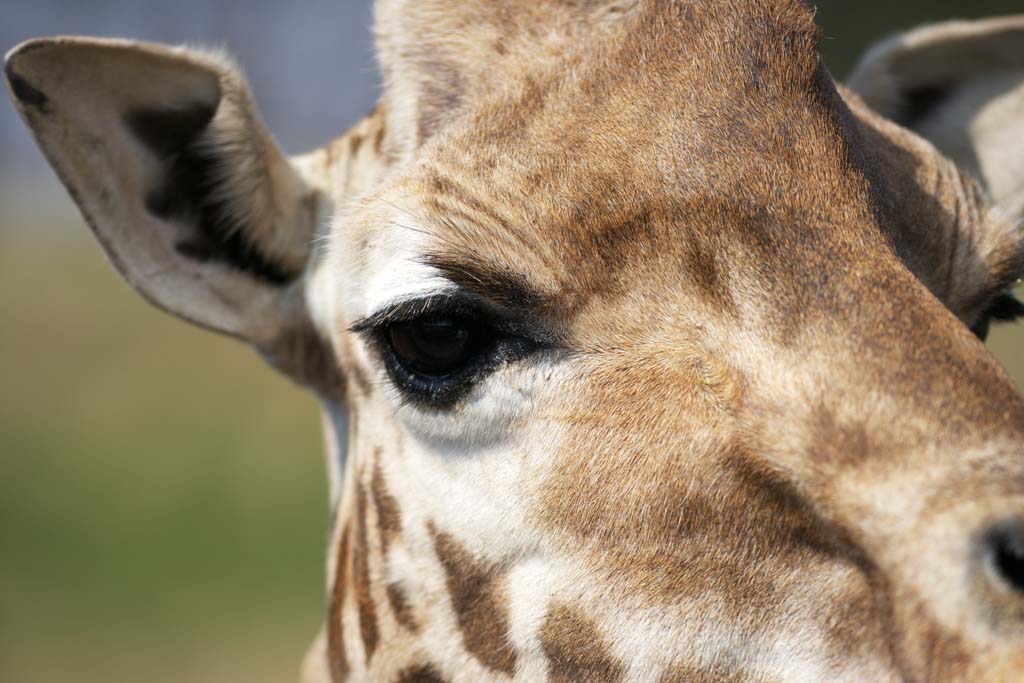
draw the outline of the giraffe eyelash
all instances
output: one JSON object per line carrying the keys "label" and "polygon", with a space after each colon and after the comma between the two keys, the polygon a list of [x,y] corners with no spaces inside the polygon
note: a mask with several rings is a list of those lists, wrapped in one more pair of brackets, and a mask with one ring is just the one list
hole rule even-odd
{"label": "giraffe eyelash", "polygon": [[349,327],[349,331],[355,333],[366,333],[394,323],[407,322],[421,316],[433,314],[464,315],[473,315],[478,309],[470,299],[455,293],[442,293],[420,298],[401,300],[355,322]]}

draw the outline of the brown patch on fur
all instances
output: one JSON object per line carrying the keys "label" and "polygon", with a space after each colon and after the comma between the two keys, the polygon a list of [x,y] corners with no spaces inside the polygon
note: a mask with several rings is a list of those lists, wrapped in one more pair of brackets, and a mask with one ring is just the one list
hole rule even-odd
{"label": "brown patch on fur", "polygon": [[[490,125],[480,130],[480,140],[494,148],[499,148],[510,143],[516,135],[521,133],[528,128],[533,118],[543,110],[551,94],[545,83],[540,80],[542,77],[532,74],[528,74],[518,83],[519,87],[517,94],[511,101],[505,101],[500,109],[496,107],[483,109],[478,114],[493,120],[498,125]],[[544,180],[550,181],[550,177]]]}
{"label": "brown patch on fur", "polygon": [[344,640],[343,610],[348,582],[349,550],[349,530],[347,526],[343,531],[338,546],[337,565],[327,620],[328,654],[332,683],[341,683],[347,679],[350,671]]}
{"label": "brown patch on fur", "polygon": [[377,515],[378,528],[380,535],[383,555],[386,557],[392,538],[400,534],[402,529],[400,508],[397,501],[388,491],[379,460],[382,451],[378,447],[374,454],[375,465],[371,482],[371,492]]}
{"label": "brown patch on fur", "polygon": [[[917,625],[917,628],[891,634],[895,655],[903,660],[900,666],[906,680],[937,681],[953,681],[960,683],[988,680],[993,671],[998,671],[998,656],[991,661],[973,662],[966,642],[957,634],[947,632],[932,621],[922,605],[913,605],[909,607],[904,603],[899,606],[905,608],[900,618],[907,623]],[[1004,678],[997,675],[990,680],[1005,681],[1014,680],[1016,676]],[[980,670],[972,669],[980,663]]]}
{"label": "brown patch on fur", "polygon": [[357,485],[357,507],[358,523],[357,540],[354,552],[354,580],[353,584],[359,614],[360,632],[365,647],[366,659],[368,662],[376,650],[379,638],[376,609],[371,592],[371,582],[369,564],[369,549],[367,529],[367,497],[363,485]]}
{"label": "brown patch on fur", "polygon": [[[586,236],[587,241],[582,248],[591,253],[599,260],[604,271],[609,278],[618,278],[627,270],[635,254],[634,246],[642,242],[646,242],[645,236],[652,230],[651,212],[641,211],[635,214],[618,217],[594,230]],[[576,220],[583,221],[588,220],[589,216],[582,215]]]}
{"label": "brown patch on fur", "polygon": [[549,610],[539,635],[543,651],[548,659],[550,678],[551,683],[616,683],[622,680],[625,672],[625,666],[613,657],[595,624],[575,609],[562,605],[556,605]]}
{"label": "brown patch on fur", "polygon": [[371,397],[374,392],[373,383],[364,368],[358,363],[352,363],[350,367],[346,368],[353,383],[358,389],[363,397]]}
{"label": "brown patch on fur", "polygon": [[446,573],[446,583],[461,633],[467,650],[482,663],[494,670],[510,674],[514,672],[517,657],[509,638],[509,621],[504,596],[500,594],[497,583],[502,574],[498,566],[480,561],[448,534],[438,532],[431,523],[429,528],[434,540],[435,550]]}
{"label": "brown patch on fur", "polygon": [[382,121],[381,125],[374,131],[372,142],[374,155],[382,155],[383,153],[384,142],[386,133],[386,126]]}
{"label": "brown patch on fur", "polygon": [[807,455],[813,460],[827,461],[831,466],[852,467],[864,462],[870,457],[873,451],[867,428],[864,424],[839,424],[835,415],[826,405],[820,405],[812,412],[811,419],[810,451]]}
{"label": "brown patch on fur", "polygon": [[750,680],[742,671],[728,669],[724,666],[714,666],[710,668],[695,668],[685,665],[670,667],[659,679],[659,683],[745,683]]}
{"label": "brown patch on fur", "polygon": [[406,629],[414,633],[419,632],[419,624],[415,617],[412,606],[409,602],[408,597],[402,585],[396,582],[389,582],[386,587],[386,592],[394,617],[399,624]]}
{"label": "brown patch on fur", "polygon": [[[324,168],[329,172],[334,169],[336,161],[338,157],[338,148],[344,141],[347,135],[330,140],[324,147]],[[355,134],[351,130],[348,134]]]}
{"label": "brown patch on fur", "polygon": [[350,394],[348,397],[350,406],[353,402],[354,394],[358,393],[362,397],[367,398],[373,395],[374,391],[373,384],[364,367],[355,360],[355,355],[352,348],[353,340],[351,335],[343,335],[341,342],[342,347],[341,351],[342,361],[347,377],[350,381],[347,388]]}
{"label": "brown patch on fur", "polygon": [[426,664],[407,669],[401,672],[396,683],[445,683],[447,679],[444,679],[433,665]]}
{"label": "brown patch on fur", "polygon": [[[374,459],[376,463],[371,482],[371,492],[377,514],[378,528],[380,538],[382,559],[386,565],[390,545],[394,539],[400,536],[402,528],[401,513],[397,500],[388,492],[379,460],[381,451],[378,447],[375,451]],[[399,624],[408,630],[416,632],[419,628],[405,590],[401,584],[390,581],[386,586],[386,593],[392,612]]]}
{"label": "brown patch on fur", "polygon": [[420,84],[419,106],[416,123],[417,127],[418,143],[422,144],[442,127],[448,116],[460,108],[466,88],[464,75],[452,65],[444,61],[435,59],[421,65],[427,72],[432,74],[432,78]]}
{"label": "brown patch on fur", "polygon": [[349,150],[348,148],[349,155],[353,157],[357,155],[359,151],[366,139],[364,135],[354,135],[348,136],[349,146]]}
{"label": "brown patch on fur", "polygon": [[834,602],[829,610],[824,610],[820,616],[824,625],[823,629],[833,660],[842,661],[854,657],[891,659],[892,669],[898,669],[898,662],[892,659],[892,652],[886,644],[892,634],[887,632],[891,622],[884,585],[872,585],[871,578],[877,576],[877,571],[866,577],[859,577],[850,584]]}
{"label": "brown patch on fur", "polygon": [[838,559],[868,575],[874,572],[874,567],[858,548],[846,530],[824,518],[808,497],[799,491],[794,483],[787,480],[749,454],[737,453],[723,462],[724,469],[734,476],[739,493],[746,494],[751,504],[746,522],[751,533],[770,540],[796,552],[806,552],[819,557]]}
{"label": "brown patch on fur", "polygon": [[972,679],[968,674],[971,668],[972,660],[968,650],[968,646],[961,636],[939,630],[937,626],[932,626],[925,635],[926,650],[923,662],[928,669],[927,673],[923,680],[933,680],[968,681]]}
{"label": "brown patch on fur", "polygon": [[447,206],[441,202],[457,198],[458,202],[458,209],[467,212],[464,216],[471,221],[485,227],[501,228],[507,231],[512,227],[508,220],[499,213],[499,209],[494,204],[481,200],[469,192],[467,187],[450,177],[444,175],[438,171],[433,170],[426,180],[433,201],[432,208],[443,216],[455,208]]}

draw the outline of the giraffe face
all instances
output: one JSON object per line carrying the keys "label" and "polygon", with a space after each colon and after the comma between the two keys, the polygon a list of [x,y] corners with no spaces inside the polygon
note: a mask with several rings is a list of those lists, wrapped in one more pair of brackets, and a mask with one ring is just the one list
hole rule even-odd
{"label": "giraffe face", "polygon": [[[460,640],[479,677],[541,670],[570,681],[591,670],[598,681],[653,676],[662,680],[1008,680],[1024,661],[1018,617],[1024,605],[1020,573],[1024,404],[971,330],[1017,276],[1024,248],[1013,226],[951,162],[909,133],[879,119],[849,93],[840,93],[818,61],[816,31],[805,13],[778,20],[776,35],[715,42],[723,17],[697,11],[641,16],[561,72],[539,71],[467,109],[336,225],[327,268],[333,319],[324,322],[350,380],[349,496],[372,529],[350,551],[373,556],[365,585],[380,581],[400,592],[413,624]],[[374,624],[402,623],[382,593]],[[747,8],[730,18],[739,23],[765,18]],[[972,234],[972,247],[956,247],[956,232]]]}
{"label": "giraffe face", "polygon": [[[981,341],[990,321],[1020,314],[1008,290],[1024,271],[1017,134],[1024,106],[1023,22],[1018,18],[913,33],[870,54],[855,80],[882,118],[822,68],[812,12],[797,0],[739,2],[378,0],[377,33],[386,86],[383,105],[342,139],[308,156],[285,158],[258,120],[242,77],[222,56],[119,41],[54,39],[29,42],[8,55],[6,76],[19,109],[119,271],[148,299],[190,321],[242,339],[324,400],[330,420],[335,489],[326,632],[310,661],[309,680],[458,681],[1015,681],[1024,667],[1022,401]],[[943,153],[912,130],[942,141]]]}

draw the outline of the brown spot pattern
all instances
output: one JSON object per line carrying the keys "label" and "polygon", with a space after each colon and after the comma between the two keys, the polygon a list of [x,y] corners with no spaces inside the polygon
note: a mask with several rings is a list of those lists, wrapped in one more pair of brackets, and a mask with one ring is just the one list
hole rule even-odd
{"label": "brown spot pattern", "polygon": [[509,620],[503,598],[496,583],[502,575],[498,566],[480,561],[448,534],[438,532],[431,523],[429,528],[434,540],[435,550],[446,573],[446,582],[459,627],[467,650],[483,664],[491,669],[510,674],[514,672],[517,657],[508,638]]}
{"label": "brown spot pattern", "polygon": [[349,374],[354,384],[365,398],[373,395],[373,382],[364,368],[357,363],[354,363],[348,368]]}
{"label": "brown spot pattern", "polygon": [[[929,624],[920,637],[919,649],[920,665],[925,670],[921,680],[934,681],[967,681],[972,679],[970,670],[972,662],[965,643],[959,634],[945,632],[937,626]],[[973,680],[980,680],[977,676]]]}
{"label": "brown spot pattern", "polygon": [[378,155],[382,154],[383,147],[386,131],[386,127],[382,124],[375,130],[372,142],[374,153]]}
{"label": "brown spot pattern", "polygon": [[421,65],[426,71],[435,75],[433,79],[421,83],[418,95],[417,135],[419,144],[423,143],[444,126],[447,117],[460,108],[463,102],[464,92],[467,88],[464,75],[453,65],[443,60],[432,60]]}
{"label": "brown spot pattern", "polygon": [[353,584],[359,613],[360,632],[365,647],[366,661],[370,659],[376,650],[379,638],[376,610],[371,593],[371,585],[369,565],[369,548],[367,534],[367,504],[365,488],[358,485],[357,492],[358,530],[356,548],[354,554],[354,580]]}
{"label": "brown spot pattern", "polygon": [[402,527],[400,509],[396,499],[388,492],[379,460],[382,452],[378,447],[374,454],[374,458],[377,463],[374,468],[371,484],[371,493],[377,514],[377,521],[381,539],[382,553],[386,556],[393,537],[399,535]]}
{"label": "brown spot pattern", "polygon": [[845,424],[840,422],[833,411],[827,405],[821,404],[814,409],[811,415],[811,425],[812,431],[810,443],[811,451],[808,456],[813,459],[818,459],[840,467],[855,467],[867,461],[877,449],[872,446],[867,424]]}
{"label": "brown spot pattern", "polygon": [[[379,460],[382,451],[378,448],[375,453],[376,464],[371,482],[371,492],[376,510],[383,563],[387,563],[388,550],[393,539],[400,535],[402,529],[401,512],[397,500],[388,492]],[[387,598],[394,615],[399,624],[408,630],[415,632],[418,628],[407,594],[401,584],[392,581],[386,587]]]}
{"label": "brown spot pattern", "polygon": [[433,666],[428,664],[407,669],[401,672],[396,683],[445,683],[445,680]]}
{"label": "brown spot pattern", "polygon": [[348,137],[349,147],[349,154],[354,157],[359,151],[366,139],[366,136],[362,135],[353,135]]}
{"label": "brown spot pattern", "polygon": [[728,669],[721,665],[715,665],[709,668],[695,668],[683,665],[670,668],[659,679],[659,683],[745,683],[748,679],[742,672]]}
{"label": "brown spot pattern", "polygon": [[550,609],[540,633],[541,646],[548,659],[551,683],[616,683],[624,677],[624,666],[611,655],[595,624],[577,611],[564,605],[557,605]]}
{"label": "brown spot pattern", "polygon": [[419,631],[419,624],[414,616],[412,607],[405,591],[401,584],[393,582],[386,585],[386,591],[390,606],[396,619],[400,625],[410,631],[415,632]]}
{"label": "brown spot pattern", "polygon": [[331,678],[334,683],[340,683],[346,680],[350,671],[344,642],[343,619],[343,611],[348,579],[349,545],[349,530],[346,526],[339,541],[336,574],[328,614],[327,632],[328,638],[328,655]]}

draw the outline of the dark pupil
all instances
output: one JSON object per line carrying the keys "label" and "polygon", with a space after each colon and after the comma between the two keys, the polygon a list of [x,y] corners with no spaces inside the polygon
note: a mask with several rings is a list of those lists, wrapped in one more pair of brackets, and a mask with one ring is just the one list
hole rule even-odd
{"label": "dark pupil", "polygon": [[412,370],[429,375],[442,376],[455,371],[466,362],[471,355],[473,338],[470,327],[465,321],[448,318],[432,318],[393,325],[389,328],[389,340],[396,356]]}

